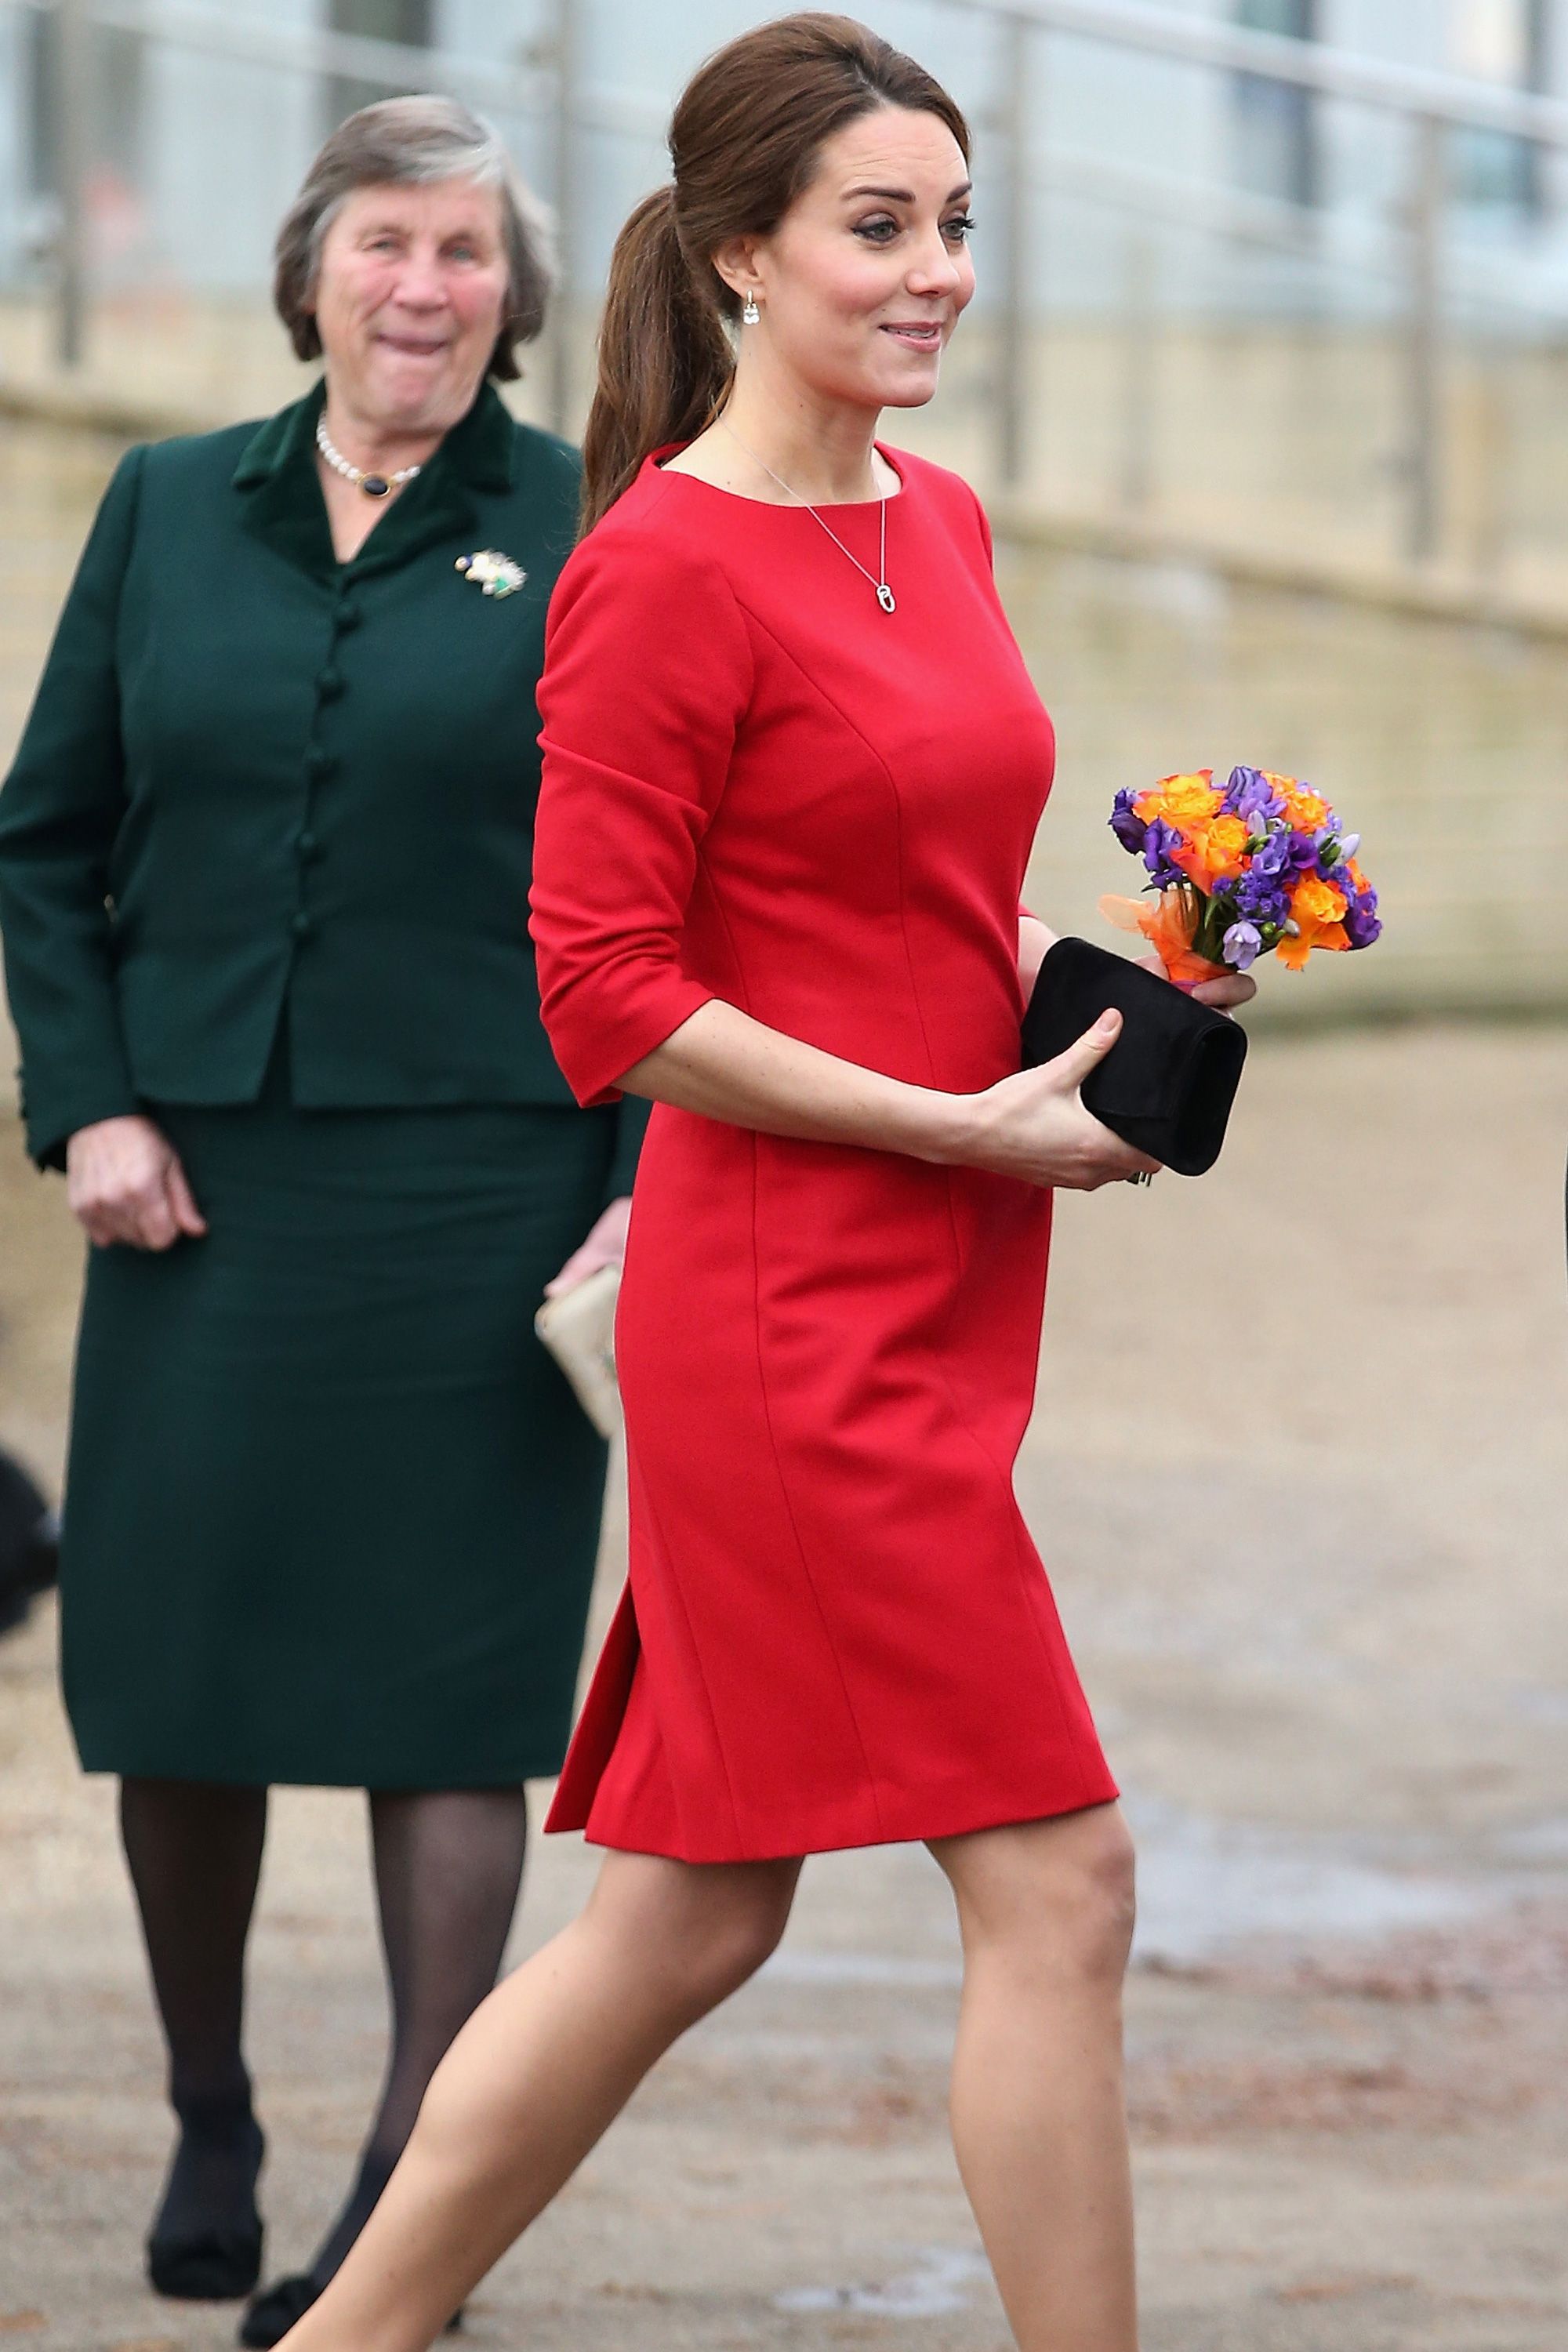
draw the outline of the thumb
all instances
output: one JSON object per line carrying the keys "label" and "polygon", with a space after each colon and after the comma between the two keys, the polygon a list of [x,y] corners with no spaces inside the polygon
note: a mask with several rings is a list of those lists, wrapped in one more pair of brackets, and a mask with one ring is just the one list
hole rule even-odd
{"label": "thumb", "polygon": [[1122,1030],[1122,1015],[1113,1008],[1108,1008],[1089,1030],[1055,1059],[1053,1066],[1067,1085],[1077,1089],[1112,1049]]}

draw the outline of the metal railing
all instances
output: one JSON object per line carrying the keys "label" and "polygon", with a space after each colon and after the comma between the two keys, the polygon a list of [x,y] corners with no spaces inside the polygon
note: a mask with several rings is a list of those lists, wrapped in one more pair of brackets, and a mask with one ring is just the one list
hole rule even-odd
{"label": "metal railing", "polygon": [[[1568,102],[1201,17],[1140,0],[942,0],[947,9],[987,19],[997,33],[1001,79],[994,121],[1002,247],[992,280],[996,335],[990,392],[997,475],[1005,487],[1022,483],[1029,467],[1031,332],[1027,246],[1031,191],[1061,181],[1065,158],[1031,136],[1037,100],[1047,80],[1048,44],[1062,37],[1211,73],[1242,76],[1391,115],[1407,134],[1405,202],[1391,243],[1404,290],[1403,552],[1419,566],[1440,544],[1443,465],[1440,386],[1449,273],[1463,259],[1451,231],[1449,149],[1456,131],[1482,131],[1568,152]],[[548,187],[559,225],[563,320],[593,291],[580,241],[581,147],[584,134],[606,130],[648,137],[663,127],[663,100],[602,86],[584,72],[583,35],[593,0],[549,0],[542,29],[510,63],[268,21],[258,15],[180,5],[178,0],[0,0],[0,6],[55,19],[59,197],[55,251],[58,360],[69,370],[82,363],[89,304],[85,137],[88,28],[107,26],[266,68],[354,80],[388,90],[436,86],[537,121],[548,135]],[[1085,155],[1071,164],[1080,186],[1112,188],[1121,201],[1289,250],[1319,251],[1326,235],[1321,215],[1287,202],[1193,184],[1127,163]],[[550,358],[551,414],[560,427],[570,424],[575,389],[571,336],[556,331]]]}

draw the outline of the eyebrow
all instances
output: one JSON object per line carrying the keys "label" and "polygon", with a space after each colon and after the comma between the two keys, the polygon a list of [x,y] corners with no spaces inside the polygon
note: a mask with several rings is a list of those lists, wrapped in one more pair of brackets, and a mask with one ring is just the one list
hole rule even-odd
{"label": "eyebrow", "polygon": [[[910,204],[918,201],[914,192],[908,189],[858,184],[845,192],[845,202],[866,197],[878,197],[889,201]],[[954,202],[973,193],[973,182],[967,180],[950,192],[944,203]]]}

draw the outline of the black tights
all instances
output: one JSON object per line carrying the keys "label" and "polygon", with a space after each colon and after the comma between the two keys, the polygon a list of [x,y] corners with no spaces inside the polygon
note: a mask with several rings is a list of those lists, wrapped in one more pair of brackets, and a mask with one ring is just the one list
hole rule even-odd
{"label": "black tights", "polygon": [[[121,1784],[121,1825],[170,2057],[169,2091],[183,2133],[157,2229],[178,2237],[241,2221],[258,2154],[242,2045],[245,1955],[266,1832],[267,1790],[167,1780],[129,1780]],[[458,2031],[495,1983],[515,1908],[527,1841],[526,1804],[521,1790],[372,1792],[369,1799],[375,1878],[392,2012],[391,2053],[380,2101],[351,2195],[310,2266],[319,2285],[338,2267],[365,2221],[409,2136],[429,2078]]]}

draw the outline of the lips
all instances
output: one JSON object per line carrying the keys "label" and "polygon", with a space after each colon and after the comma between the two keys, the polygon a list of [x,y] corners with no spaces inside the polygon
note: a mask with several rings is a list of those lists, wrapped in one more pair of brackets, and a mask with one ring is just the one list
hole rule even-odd
{"label": "lips", "polygon": [[886,322],[881,331],[916,349],[927,351],[940,348],[942,335],[941,323],[936,321]]}
{"label": "lips", "polygon": [[447,349],[446,340],[430,341],[395,335],[383,331],[376,338],[383,345],[403,356],[420,358],[432,358],[439,356]]}

